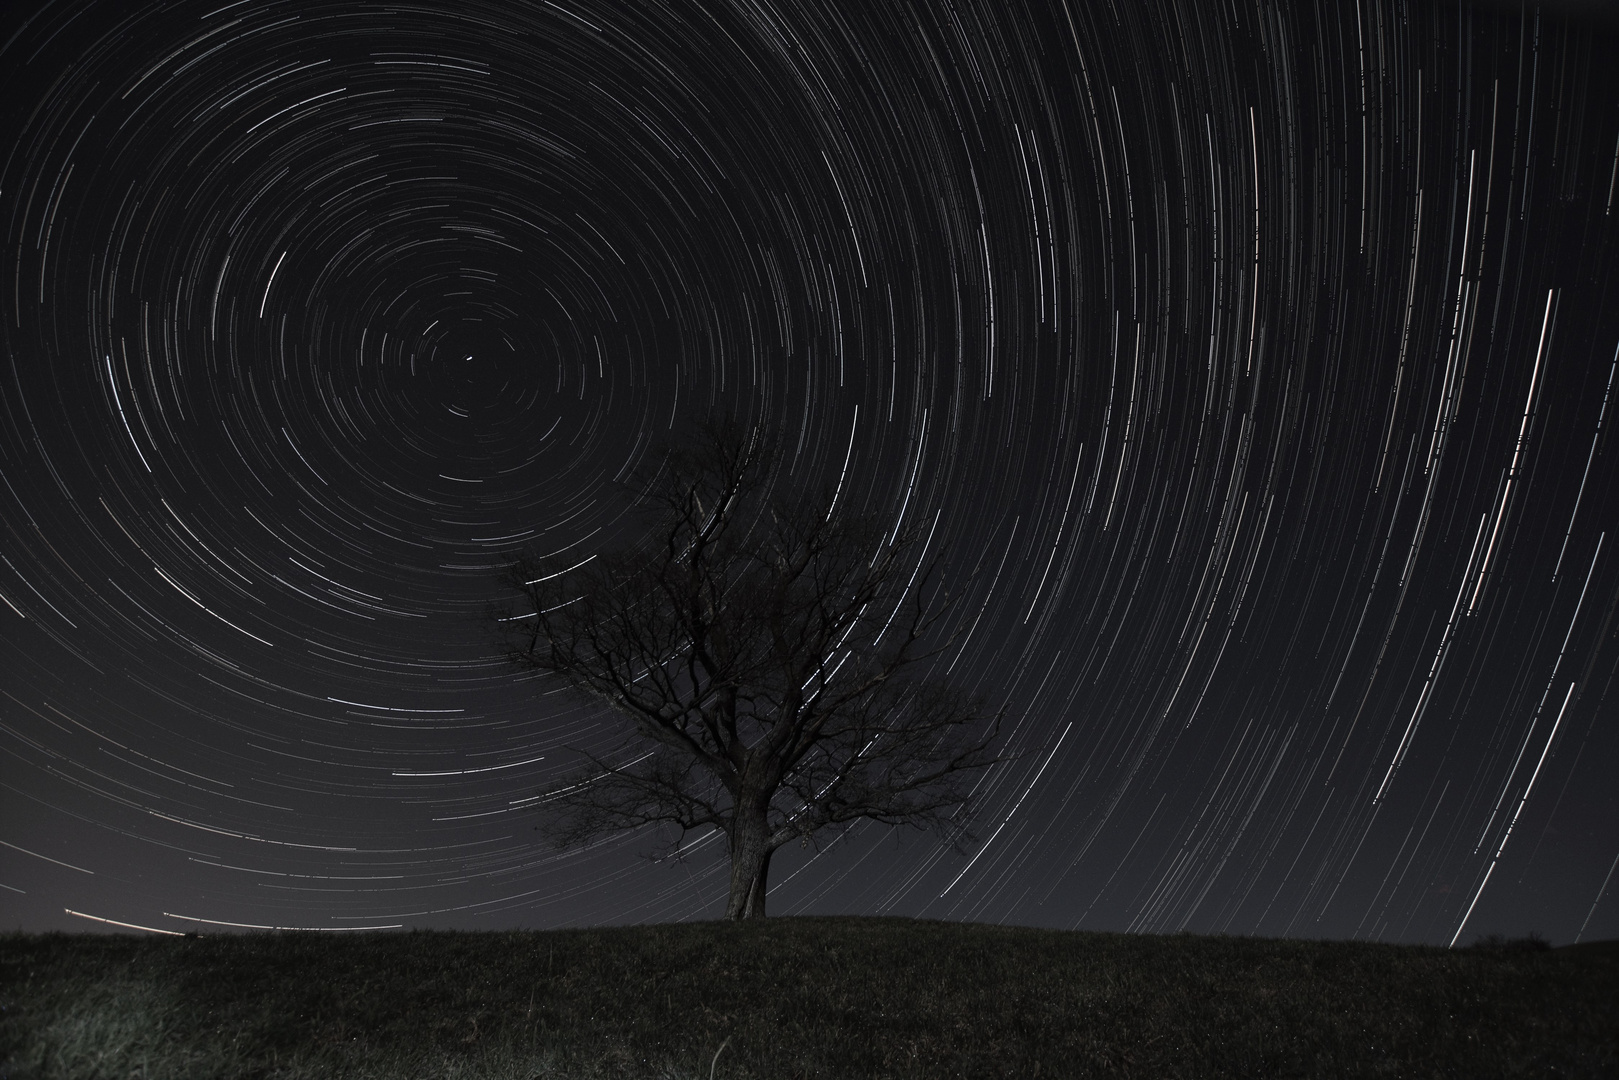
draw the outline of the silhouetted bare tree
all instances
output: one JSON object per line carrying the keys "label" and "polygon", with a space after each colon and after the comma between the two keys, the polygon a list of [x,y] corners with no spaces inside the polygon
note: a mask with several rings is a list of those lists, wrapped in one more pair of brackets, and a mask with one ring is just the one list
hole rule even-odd
{"label": "silhouetted bare tree", "polygon": [[612,765],[586,753],[589,766],[543,793],[544,829],[560,847],[657,822],[677,825],[677,853],[687,831],[710,827],[726,834],[731,862],[728,919],[763,916],[770,854],[786,843],[864,819],[938,830],[959,848],[968,837],[974,775],[999,759],[989,749],[1001,722],[939,680],[915,678],[907,671],[942,649],[940,624],[952,605],[924,536],[838,507],[836,491],[816,499],[767,491],[771,449],[759,433],[715,423],[666,456],[654,478],[637,487],[654,520],[653,545],[571,560],[522,559],[511,568],[507,582],[523,597],[520,607],[501,616],[512,661],[549,674],[618,711],[654,749],[628,765]]}

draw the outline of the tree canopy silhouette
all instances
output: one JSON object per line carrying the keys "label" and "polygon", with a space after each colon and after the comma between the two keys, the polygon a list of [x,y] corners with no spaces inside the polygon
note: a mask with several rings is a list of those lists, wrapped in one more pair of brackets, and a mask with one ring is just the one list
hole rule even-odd
{"label": "tree canopy silhouette", "polygon": [[998,757],[990,750],[1001,720],[939,679],[914,674],[955,639],[941,625],[955,604],[927,534],[840,507],[838,490],[807,498],[800,492],[770,490],[771,443],[758,431],[716,422],[668,452],[654,475],[635,487],[652,525],[640,545],[571,559],[526,557],[512,565],[506,580],[522,601],[500,619],[513,662],[548,674],[616,711],[652,751],[616,765],[582,752],[587,767],[551,787],[537,800],[550,838],[561,847],[658,822],[678,827],[671,850],[681,852],[687,831],[712,828],[727,837],[731,868],[727,918],[763,917],[771,852],[796,839],[807,846],[821,834],[868,819],[938,831],[959,849],[969,839],[975,782]]}

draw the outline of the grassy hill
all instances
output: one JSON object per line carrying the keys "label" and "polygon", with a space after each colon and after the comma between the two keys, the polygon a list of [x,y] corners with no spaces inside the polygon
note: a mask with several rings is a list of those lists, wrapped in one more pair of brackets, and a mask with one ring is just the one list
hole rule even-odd
{"label": "grassy hill", "polygon": [[559,1080],[590,1077],[698,1078],[1187,1077],[1619,1077],[1619,951],[1613,943],[1552,950],[1508,946],[1457,950],[1355,943],[1063,932],[888,918],[776,918],[748,924],[706,923],[538,932],[210,935],[192,938],[0,934],[0,1078],[409,1077]]}

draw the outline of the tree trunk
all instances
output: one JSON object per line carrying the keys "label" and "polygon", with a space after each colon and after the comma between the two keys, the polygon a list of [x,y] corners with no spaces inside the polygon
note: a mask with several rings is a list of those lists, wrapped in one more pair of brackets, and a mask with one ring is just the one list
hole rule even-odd
{"label": "tree trunk", "polygon": [[733,920],[764,917],[767,874],[770,856],[767,846],[766,817],[763,808],[744,809],[738,808],[733,819],[731,835],[731,878],[726,918]]}
{"label": "tree trunk", "polygon": [[767,850],[762,857],[743,915],[744,918],[758,917],[762,919],[766,914],[766,906],[767,880],[772,851]]}

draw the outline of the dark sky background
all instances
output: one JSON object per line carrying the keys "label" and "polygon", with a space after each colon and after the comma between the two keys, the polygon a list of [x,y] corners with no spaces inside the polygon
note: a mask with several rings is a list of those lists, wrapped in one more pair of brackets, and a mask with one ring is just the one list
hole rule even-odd
{"label": "dark sky background", "polygon": [[971,628],[940,669],[1006,711],[1010,763],[987,776],[980,846],[961,856],[928,835],[869,825],[819,851],[783,848],[772,869],[771,912],[905,915],[1069,928],[1445,942],[1536,931],[1557,943],[1619,936],[1619,400],[1619,36],[1597,5],[962,0],[958,3],[223,0],[13,2],[0,20],[0,642],[0,926],[30,930],[556,926],[714,918],[724,911],[724,844],[699,843],[682,864],[649,862],[650,834],[560,854],[541,844],[525,799],[578,762],[568,747],[619,752],[614,717],[504,666],[485,618],[502,562],[521,550],[590,552],[627,534],[619,481],[673,431],[725,413],[770,425],[786,447],[772,481],[787,488],[844,477],[852,506],[937,530],[969,588]]}

